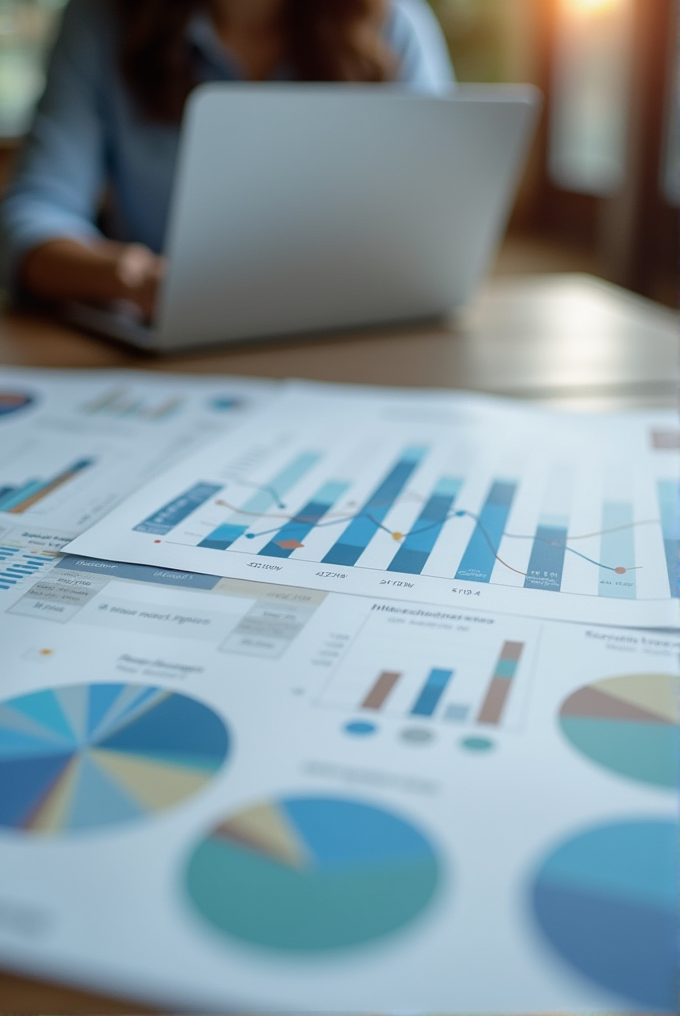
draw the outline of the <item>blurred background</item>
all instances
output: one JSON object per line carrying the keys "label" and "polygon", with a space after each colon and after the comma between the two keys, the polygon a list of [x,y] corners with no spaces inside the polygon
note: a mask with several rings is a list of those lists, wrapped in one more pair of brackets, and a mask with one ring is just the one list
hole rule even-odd
{"label": "blurred background", "polygon": [[[429,0],[445,31],[460,82],[533,82],[544,92],[546,106],[505,242],[495,265],[497,275],[571,270],[589,272],[671,306],[678,304],[678,208],[680,204],[680,38],[677,0]],[[0,0],[0,189],[6,185],[16,151],[42,86],[44,61],[65,0]]]}

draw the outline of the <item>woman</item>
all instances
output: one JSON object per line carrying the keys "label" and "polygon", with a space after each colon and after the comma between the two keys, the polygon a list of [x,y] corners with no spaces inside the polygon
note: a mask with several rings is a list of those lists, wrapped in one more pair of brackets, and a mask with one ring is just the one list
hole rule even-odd
{"label": "woman", "polygon": [[134,304],[149,318],[153,313],[157,287],[163,272],[162,243],[169,203],[183,107],[192,88],[203,81],[271,81],[394,82],[432,91],[448,88],[453,78],[446,48],[434,18],[423,0],[70,0],[48,69],[47,85],[0,216],[0,263],[3,280],[11,292],[51,300],[78,299],[100,304],[123,299]]}

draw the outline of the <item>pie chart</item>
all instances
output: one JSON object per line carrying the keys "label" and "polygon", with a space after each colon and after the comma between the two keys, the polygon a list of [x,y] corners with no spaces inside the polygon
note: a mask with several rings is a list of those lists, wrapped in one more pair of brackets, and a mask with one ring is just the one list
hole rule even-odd
{"label": "pie chart", "polygon": [[596,827],[566,842],[544,861],[533,884],[533,913],[549,944],[575,969],[593,981],[632,1002],[660,1012],[677,1012],[677,948],[680,871],[678,856],[679,826],[671,821],[641,821]]}
{"label": "pie chart", "polygon": [[0,417],[13,414],[29,406],[34,400],[33,396],[23,392],[6,390],[0,390]]}
{"label": "pie chart", "polygon": [[0,704],[0,826],[37,835],[70,833],[139,820],[180,802],[202,788],[227,759],[230,737],[224,724],[211,709],[192,698],[159,688],[125,684],[88,684],[38,691]]}
{"label": "pie chart", "polygon": [[676,791],[680,774],[680,716],[679,707],[680,679],[667,674],[636,674],[610,678],[580,688],[565,701],[560,711],[560,727],[572,745],[590,759],[614,772],[635,780]]}
{"label": "pie chart", "polygon": [[186,873],[186,889],[193,908],[216,932],[255,946],[289,954],[315,954],[358,946],[394,932],[415,919],[431,902],[440,880],[440,865],[429,842],[412,824],[384,809],[341,798],[295,797],[257,804],[234,814],[215,827],[198,845],[190,858]]}

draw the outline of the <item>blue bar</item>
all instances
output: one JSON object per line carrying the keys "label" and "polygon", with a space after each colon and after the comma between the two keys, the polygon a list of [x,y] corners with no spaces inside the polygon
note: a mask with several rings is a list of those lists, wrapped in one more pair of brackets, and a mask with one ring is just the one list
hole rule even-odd
{"label": "blue bar", "polygon": [[454,671],[439,669],[432,669],[419,696],[411,710],[411,715],[426,716],[432,716],[443,694],[446,687],[453,675]]}
{"label": "blue bar", "polygon": [[8,495],[12,494],[16,491],[15,487],[5,486],[0,488],[0,504],[2,501],[2,499]]}
{"label": "blue bar", "polygon": [[536,589],[559,592],[561,587],[568,532],[567,520],[556,520],[551,523],[547,520],[542,520],[538,525],[530,557],[524,588]]}
{"label": "blue bar", "polygon": [[202,548],[218,550],[228,550],[233,543],[247,532],[257,517],[277,506],[281,497],[294,487],[320,460],[321,454],[317,452],[305,452],[296,458],[271,480],[271,484],[260,490],[243,505],[240,511],[233,514],[228,522],[219,526],[197,545]]}
{"label": "blue bar", "polygon": [[[621,502],[605,502],[603,506],[600,560],[608,568],[600,568],[599,575],[598,595],[603,597],[636,599],[636,591],[635,560],[634,513],[632,504]],[[624,566],[627,571],[623,574],[617,574],[610,569]]]}
{"label": "blue bar", "polygon": [[90,467],[95,464],[96,460],[92,459],[84,459],[76,461],[76,462],[55,477],[48,481],[47,486],[60,482],[69,477]]}
{"label": "blue bar", "polygon": [[678,483],[672,480],[664,480],[657,483],[665,554],[668,573],[671,597],[678,598],[680,581],[680,503]]}
{"label": "blue bar", "polygon": [[386,571],[414,574],[421,574],[448,517],[451,508],[462,485],[462,480],[450,478],[442,478],[437,485],[432,496],[425,505],[421,513],[388,567]]}
{"label": "blue bar", "polygon": [[296,541],[301,543],[307,535],[349,487],[348,483],[331,481],[325,484],[317,493],[313,499],[288,523],[281,529],[259,553],[262,556],[289,558],[295,548],[284,548],[280,544],[289,541]]}
{"label": "blue bar", "polygon": [[143,522],[134,527],[134,531],[156,535],[167,535],[181,522],[222,490],[222,486],[206,483],[198,483],[179,497],[170,502]]}
{"label": "blue bar", "polygon": [[496,554],[504,533],[506,523],[517,488],[517,483],[510,481],[501,480],[493,483],[472,536],[468,544],[456,574],[456,579],[489,583],[496,561]]}
{"label": "blue bar", "polygon": [[34,480],[28,482],[25,486],[16,489],[13,493],[6,496],[0,502],[0,511],[8,511],[20,503],[27,498],[38,492],[49,484],[42,480]]}
{"label": "blue bar", "polygon": [[223,524],[213,531],[210,536],[202,540],[197,546],[204,549],[210,549],[223,551],[229,549],[230,546],[248,530],[249,525],[239,526],[227,524]]}
{"label": "blue bar", "polygon": [[404,454],[374,492],[340,538],[323,558],[323,563],[350,566],[355,564],[368,545],[415,470],[427,453],[428,449],[424,447],[412,447],[405,450]]}
{"label": "blue bar", "polygon": [[152,566],[129,564],[93,559],[84,559],[66,556],[57,563],[55,570],[75,571],[121,579],[175,587],[208,590],[212,590],[221,581],[221,577],[164,569]]}
{"label": "blue bar", "polygon": [[448,706],[444,715],[444,719],[451,722],[465,722],[470,714],[470,705],[466,704],[459,704],[455,703]]}
{"label": "blue bar", "polygon": [[22,501],[50,488],[56,489],[58,485],[93,464],[93,460],[84,459],[76,462],[62,473],[48,480],[34,480],[17,490],[0,501],[0,511],[10,511],[21,506]]}

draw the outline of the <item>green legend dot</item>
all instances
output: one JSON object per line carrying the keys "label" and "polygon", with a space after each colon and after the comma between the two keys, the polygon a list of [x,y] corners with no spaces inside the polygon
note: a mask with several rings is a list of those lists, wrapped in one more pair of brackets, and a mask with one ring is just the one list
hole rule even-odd
{"label": "green legend dot", "polygon": [[487,738],[477,737],[469,737],[461,740],[461,744],[463,748],[469,751],[477,753],[484,753],[493,750],[495,747],[495,743]]}

